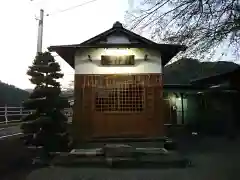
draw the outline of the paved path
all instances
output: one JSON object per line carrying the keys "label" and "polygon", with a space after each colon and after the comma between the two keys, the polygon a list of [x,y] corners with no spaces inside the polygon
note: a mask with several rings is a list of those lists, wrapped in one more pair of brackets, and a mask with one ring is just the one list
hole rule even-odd
{"label": "paved path", "polygon": [[21,134],[21,131],[20,126],[12,126],[10,127],[0,128],[0,140],[5,138],[10,137],[12,136]]}

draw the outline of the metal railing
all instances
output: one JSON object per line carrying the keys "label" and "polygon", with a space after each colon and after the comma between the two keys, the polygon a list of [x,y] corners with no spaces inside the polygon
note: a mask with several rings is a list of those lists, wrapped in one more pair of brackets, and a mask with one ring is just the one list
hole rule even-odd
{"label": "metal railing", "polygon": [[[21,106],[17,107],[9,106],[3,106],[5,107],[0,107],[0,119],[2,116],[4,120],[2,121],[0,121],[0,124],[5,124],[17,122],[21,122],[21,117],[29,114],[34,111],[30,110],[26,110],[22,107]],[[72,115],[72,108],[65,108],[64,110],[64,114],[68,117],[69,121],[71,121]],[[15,118],[16,116],[16,119],[12,119]]]}

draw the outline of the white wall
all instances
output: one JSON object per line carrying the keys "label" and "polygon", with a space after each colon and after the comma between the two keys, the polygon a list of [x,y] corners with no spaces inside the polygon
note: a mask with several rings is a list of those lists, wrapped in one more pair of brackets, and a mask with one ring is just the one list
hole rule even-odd
{"label": "white wall", "polygon": [[130,42],[128,38],[124,36],[120,36],[112,35],[107,37],[107,42],[108,44],[113,43],[118,43],[121,44],[119,43],[125,44],[129,44]]}
{"label": "white wall", "polygon": [[[110,49],[109,53],[109,49],[99,48],[91,48],[83,52],[77,51],[75,55],[75,74],[112,74],[131,73],[135,74],[146,73],[162,73],[161,56],[160,52],[141,48],[141,49],[137,48],[125,49],[120,49],[120,54],[128,54],[135,55],[135,64],[134,66],[128,65],[130,66],[102,66],[100,62],[101,58],[101,55],[116,55],[116,53],[119,53],[119,49]],[[149,61],[144,61],[144,57],[147,53]],[[88,55],[90,55],[92,60],[92,62],[91,63],[88,59]]]}

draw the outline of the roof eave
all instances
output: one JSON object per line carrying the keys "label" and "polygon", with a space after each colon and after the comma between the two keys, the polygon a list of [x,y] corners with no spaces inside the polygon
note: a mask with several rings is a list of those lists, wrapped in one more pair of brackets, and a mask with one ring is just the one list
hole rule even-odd
{"label": "roof eave", "polygon": [[76,48],[68,47],[64,47],[64,48],[60,46],[51,46],[47,48],[49,49],[48,50],[51,52],[55,52],[70,65],[73,69],[75,68],[74,65],[74,61]]}
{"label": "roof eave", "polygon": [[230,76],[235,75],[233,74],[238,74],[240,72],[240,68],[236,68],[236,69],[232,71],[219,74],[218,74],[211,76],[204,77],[196,79],[194,79],[191,81],[189,82],[192,84],[217,84],[227,80],[229,80]]}
{"label": "roof eave", "polygon": [[167,44],[142,44],[137,43],[133,44],[105,44],[85,45],[79,44],[67,45],[51,46],[47,49],[51,52],[55,52],[62,58],[73,68],[74,68],[74,58],[76,50],[79,50],[89,48],[144,48],[155,49],[160,51],[162,55],[162,65],[165,66],[175,55],[181,51],[185,51],[187,48],[187,47],[183,45]]}

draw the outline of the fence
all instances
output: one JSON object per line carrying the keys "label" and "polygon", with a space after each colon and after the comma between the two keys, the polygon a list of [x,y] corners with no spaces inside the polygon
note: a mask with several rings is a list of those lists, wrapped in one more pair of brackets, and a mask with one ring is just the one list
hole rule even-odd
{"label": "fence", "polygon": [[[2,118],[2,121],[1,119],[0,124],[5,124],[17,122],[20,122],[21,117],[29,114],[33,111],[29,110],[26,110],[22,107],[17,107],[7,106],[3,106],[5,107],[0,107],[0,118]],[[72,108],[65,108],[64,110],[64,114],[68,117],[69,121],[71,121],[72,115]]]}

